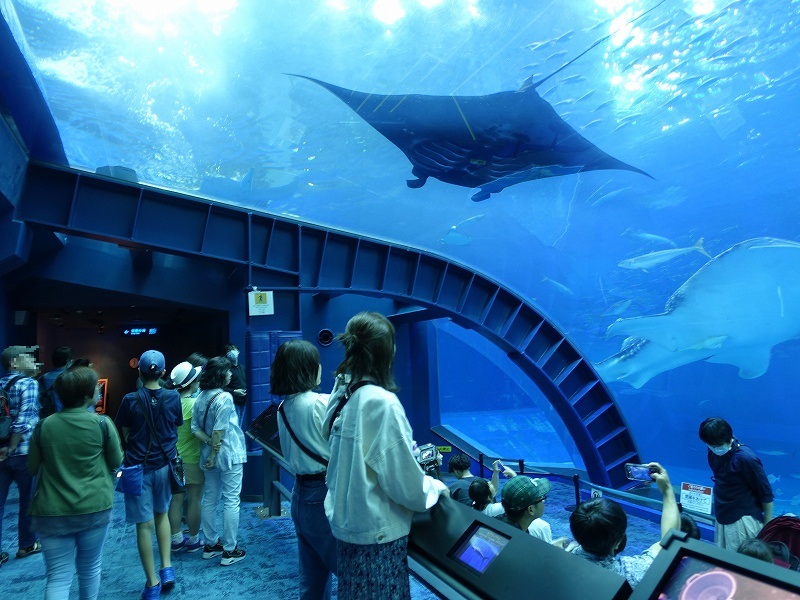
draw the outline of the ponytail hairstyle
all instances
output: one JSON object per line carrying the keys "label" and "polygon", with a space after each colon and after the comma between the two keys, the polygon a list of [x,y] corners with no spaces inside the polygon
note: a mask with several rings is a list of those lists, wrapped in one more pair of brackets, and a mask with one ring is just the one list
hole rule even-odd
{"label": "ponytail hairstyle", "polygon": [[398,390],[393,377],[392,369],[395,350],[395,328],[385,316],[375,312],[361,312],[352,317],[347,324],[345,332],[336,336],[345,348],[345,358],[336,371],[337,375],[349,374],[353,383],[367,378],[386,390],[394,392]]}

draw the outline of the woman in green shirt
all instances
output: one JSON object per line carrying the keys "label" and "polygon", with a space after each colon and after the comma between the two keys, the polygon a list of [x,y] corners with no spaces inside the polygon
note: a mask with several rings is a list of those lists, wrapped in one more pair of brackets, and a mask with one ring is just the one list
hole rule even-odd
{"label": "woman in green shirt", "polygon": [[95,599],[99,593],[102,550],[111,518],[115,480],[113,473],[121,464],[123,455],[117,430],[105,417],[86,410],[97,402],[98,375],[92,368],[76,367],[65,371],[56,379],[54,387],[64,406],[63,410],[39,422],[31,439],[28,461],[29,472],[38,476],[30,511],[34,530],[40,535],[47,575],[46,596],[48,600],[67,599],[76,568],[79,576],[80,598]]}

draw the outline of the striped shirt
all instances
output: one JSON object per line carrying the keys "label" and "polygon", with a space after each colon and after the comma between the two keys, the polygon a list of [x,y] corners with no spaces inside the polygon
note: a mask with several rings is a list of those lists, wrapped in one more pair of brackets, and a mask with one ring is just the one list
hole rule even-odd
{"label": "striped shirt", "polygon": [[[29,441],[34,428],[39,420],[39,386],[37,380],[26,376],[16,381],[8,390],[9,402],[9,407],[13,420],[10,433],[22,434],[17,448],[8,456],[27,455],[29,450]],[[21,374],[11,370],[0,381],[0,387],[4,388],[12,378]]]}

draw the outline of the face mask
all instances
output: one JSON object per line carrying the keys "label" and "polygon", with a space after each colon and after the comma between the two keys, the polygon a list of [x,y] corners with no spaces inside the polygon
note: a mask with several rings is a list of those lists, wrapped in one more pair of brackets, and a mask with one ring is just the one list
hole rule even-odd
{"label": "face mask", "polygon": [[732,445],[733,444],[729,443],[724,445],[716,446],[707,445],[709,449],[717,456],[722,456],[731,450]]}

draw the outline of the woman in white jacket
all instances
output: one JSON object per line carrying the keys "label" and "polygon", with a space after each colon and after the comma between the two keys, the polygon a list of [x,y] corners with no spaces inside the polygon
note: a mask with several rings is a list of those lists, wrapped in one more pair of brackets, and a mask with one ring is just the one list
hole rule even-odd
{"label": "woman in white jacket", "polygon": [[334,536],[338,541],[338,597],[343,600],[410,599],[407,557],[407,543],[413,513],[429,509],[447,489],[442,482],[423,473],[412,452],[413,439],[411,429],[402,406],[394,392],[397,388],[392,373],[395,345],[395,328],[382,314],[364,312],[351,317],[344,333],[337,336],[345,349],[345,357],[336,374],[349,377],[349,383],[338,387],[331,396],[323,431],[329,438],[331,457],[326,480],[328,489],[324,507]]}

